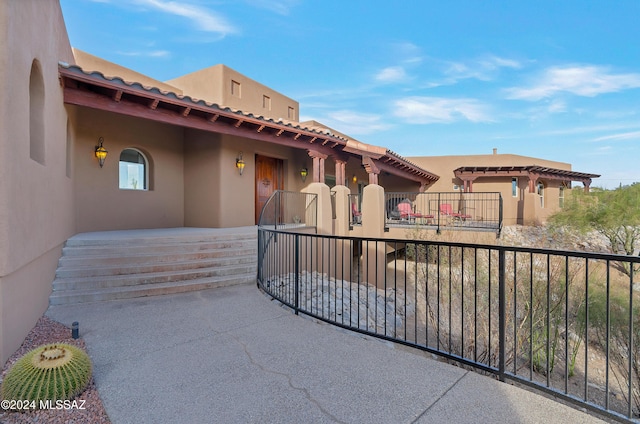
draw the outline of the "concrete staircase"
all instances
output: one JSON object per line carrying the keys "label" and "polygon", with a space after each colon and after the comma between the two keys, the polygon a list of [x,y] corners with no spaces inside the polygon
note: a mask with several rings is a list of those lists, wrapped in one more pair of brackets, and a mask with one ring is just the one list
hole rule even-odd
{"label": "concrete staircase", "polygon": [[230,285],[255,283],[257,267],[257,227],[241,227],[233,229],[202,229],[184,228],[149,230],[115,231],[80,234],[71,238],[66,242],[57,270],[50,299],[50,305],[70,304],[169,294]]}

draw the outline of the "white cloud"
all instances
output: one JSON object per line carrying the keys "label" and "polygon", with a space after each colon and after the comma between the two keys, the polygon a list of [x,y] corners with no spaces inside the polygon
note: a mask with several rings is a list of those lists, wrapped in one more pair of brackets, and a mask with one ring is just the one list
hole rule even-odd
{"label": "white cloud", "polygon": [[205,8],[182,1],[148,0],[137,0],[138,4],[144,5],[169,14],[186,18],[192,21],[197,28],[203,31],[216,33],[223,36],[229,34],[236,33],[237,29],[234,26],[227,22],[225,18]]}
{"label": "white cloud", "polygon": [[326,118],[319,119],[320,121],[337,130],[348,135],[364,135],[388,129],[390,126],[382,122],[380,115],[372,114],[367,114],[349,110],[338,110],[328,114]]}
{"label": "white cloud", "polygon": [[155,51],[119,51],[116,53],[123,56],[138,57],[152,57],[157,58],[168,57],[172,54],[168,51],[164,50],[157,50]]}
{"label": "white cloud", "polygon": [[597,142],[601,141],[605,141],[614,140],[612,141],[621,140],[628,140],[639,139],[640,141],[640,131],[632,131],[634,132],[629,132],[611,135],[599,137],[592,140]]}
{"label": "white cloud", "polygon": [[565,102],[561,100],[554,100],[549,103],[547,110],[550,113],[556,113],[565,112],[567,107]]}
{"label": "white cloud", "polygon": [[452,99],[432,97],[410,97],[396,101],[394,115],[404,120],[409,123],[417,124],[448,123],[465,120],[473,122],[490,122],[494,121],[488,115],[485,106],[475,99]]}
{"label": "white cloud", "polygon": [[399,82],[405,80],[407,76],[405,71],[403,67],[397,66],[389,67],[383,69],[374,76],[375,80],[380,82],[387,83]]}
{"label": "white cloud", "polygon": [[608,132],[619,131],[638,128],[638,123],[630,124],[623,124],[613,123],[611,124],[596,125],[581,127],[573,126],[556,130],[540,132],[536,136],[556,136],[571,135],[600,132]]}
{"label": "white cloud", "polygon": [[522,67],[521,63],[515,60],[503,58],[491,55],[487,57],[471,61],[467,63],[459,62],[445,62],[445,66],[444,73],[453,80],[449,82],[456,82],[463,79],[477,79],[483,81],[491,80],[501,68],[518,69]]}
{"label": "white cloud", "polygon": [[266,9],[278,14],[283,15],[288,15],[291,9],[299,3],[299,0],[281,0],[277,1],[273,0],[244,0],[249,4],[256,7]]}
{"label": "white cloud", "polygon": [[421,49],[416,45],[410,42],[402,42],[393,44],[393,51],[399,54],[402,59],[402,63],[408,64],[412,64],[419,63],[423,60]]}
{"label": "white cloud", "polygon": [[503,58],[495,56],[490,56],[488,60],[480,61],[487,67],[492,67],[499,68],[503,67],[507,68],[518,69],[522,68],[522,64],[516,60],[508,59]]}
{"label": "white cloud", "polygon": [[626,89],[636,88],[640,87],[640,74],[635,73],[625,74],[614,74],[609,72],[608,68],[593,66],[554,67],[547,69],[535,84],[529,87],[515,87],[507,90],[509,98],[535,101],[552,96],[561,92],[566,92],[581,96],[592,97],[602,94],[616,92]]}

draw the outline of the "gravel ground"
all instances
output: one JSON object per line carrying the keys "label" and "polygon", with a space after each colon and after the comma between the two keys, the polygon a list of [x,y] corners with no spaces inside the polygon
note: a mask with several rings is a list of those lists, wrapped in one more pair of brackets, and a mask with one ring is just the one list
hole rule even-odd
{"label": "gravel ground", "polygon": [[[24,412],[11,412],[0,409],[0,423],[7,424],[30,423],[37,423],[92,424],[99,424],[110,423],[94,382],[93,377],[86,390],[75,398],[79,407],[84,400],[84,409],[62,409],[32,410]],[[84,341],[80,338],[76,340],[71,338],[71,329],[46,317],[42,317],[27,336],[21,346],[8,360],[2,369],[0,376],[0,382],[11,367],[19,358],[30,350],[44,344],[62,342],[86,349]]]}

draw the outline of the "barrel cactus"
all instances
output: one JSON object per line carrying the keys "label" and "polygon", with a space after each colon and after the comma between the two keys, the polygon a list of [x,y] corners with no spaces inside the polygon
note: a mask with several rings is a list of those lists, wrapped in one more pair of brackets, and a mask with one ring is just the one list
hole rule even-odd
{"label": "barrel cactus", "polygon": [[36,405],[41,401],[50,400],[54,401],[71,399],[83,392],[90,380],[92,373],[92,364],[90,358],[82,349],[68,344],[56,343],[38,347],[28,352],[14,364],[5,377],[0,388],[0,398],[10,400],[22,400],[35,401]]}

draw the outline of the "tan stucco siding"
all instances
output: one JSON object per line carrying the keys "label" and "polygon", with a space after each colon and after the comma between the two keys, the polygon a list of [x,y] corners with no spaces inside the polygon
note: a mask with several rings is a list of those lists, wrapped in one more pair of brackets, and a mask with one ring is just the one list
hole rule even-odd
{"label": "tan stucco siding", "polygon": [[[72,217],[64,212],[71,209],[72,193],[71,180],[65,176],[66,152],[66,114],[62,100],[62,92],[58,79],[58,57],[72,59],[60,10],[55,2],[26,1],[16,2],[3,2],[0,11],[0,26],[4,32],[0,55],[0,88],[3,94],[0,104],[0,230],[0,246],[11,246],[0,253],[0,276],[6,275],[57,245],[72,231]],[[30,110],[29,95],[30,73],[34,59],[38,61],[44,84],[44,165],[30,158]],[[33,237],[33,232],[38,232],[38,237]],[[35,27],[39,28],[38,32],[31,31]],[[60,220],[53,223],[52,219]]]}
{"label": "tan stucco siding", "polygon": [[280,119],[297,122],[299,118],[299,103],[292,99],[228,67],[220,64],[167,81],[166,83],[180,88],[184,94],[202,100],[245,112],[274,119]]}
{"label": "tan stucco siding", "polygon": [[[221,135],[200,131],[186,129],[185,133],[184,156],[184,190],[185,226],[194,227],[218,227],[219,218],[220,194],[222,183],[220,175],[220,161],[219,156]],[[227,179],[232,179],[235,169],[231,169]]]}
{"label": "tan stucco siding", "polygon": [[145,75],[120,65],[113,63],[80,50],[74,48],[73,52],[76,64],[82,68],[86,72],[98,71],[108,78],[118,77],[129,83],[134,82],[139,83],[147,87],[155,87],[161,90],[171,92],[178,94],[182,94],[182,90],[176,87],[154,79]]}
{"label": "tan stucco siding", "polygon": [[[429,191],[446,192],[453,191],[453,186],[462,184],[462,181],[454,176],[453,171],[459,167],[510,166],[529,166],[534,165],[565,170],[571,170],[571,164],[518,155],[508,154],[497,154],[493,155],[462,155],[446,156],[412,157],[406,159],[425,169],[440,176],[440,179],[434,184],[429,187]],[[475,191],[492,191],[486,188],[490,179],[484,178],[480,178],[473,182],[474,190]],[[511,182],[509,177],[509,191]],[[476,190],[476,186],[482,189]]]}
{"label": "tan stucco siding", "polygon": [[[537,193],[529,193],[529,179],[525,176],[518,176],[517,197],[512,195],[512,177],[480,177],[472,182],[472,191],[476,193],[485,192],[499,192],[503,200],[503,225],[510,225],[522,224],[527,225],[534,225],[544,223],[550,215],[559,209],[559,192],[560,182],[556,180],[546,180],[542,178],[538,181],[544,183],[544,208]],[[435,192],[452,192],[455,185],[461,191],[463,182],[454,175],[453,171],[459,167],[510,166],[527,166],[534,165],[565,170],[571,170],[571,164],[511,154],[493,154],[491,155],[473,155],[418,157],[407,158],[412,162],[440,176],[440,180],[428,187],[428,191]]]}
{"label": "tan stucco siding", "polygon": [[[255,225],[255,154],[281,159],[283,163],[284,183],[283,190],[298,191],[304,186],[299,171],[304,166],[310,167],[310,160],[305,151],[271,144],[240,137],[229,136],[187,129],[185,139],[185,225],[195,227],[229,227]],[[246,165],[243,174],[239,174],[235,164],[241,151]],[[312,182],[310,175],[305,184]]]}
{"label": "tan stucco siding", "polygon": [[[183,128],[86,108],[74,108],[76,123],[75,170],[76,216],[78,232],[147,228],[179,227],[184,225],[184,199]],[[149,163],[149,188],[145,190],[119,189],[119,158],[122,151],[127,148],[137,149],[145,155]],[[94,150],[100,136],[104,138],[104,146],[109,152],[103,168],[99,167]]]}
{"label": "tan stucco siding", "polygon": [[11,274],[0,277],[0,354],[2,363],[18,349],[28,333],[47,309],[52,288],[52,283],[61,254],[63,245],[62,244],[49,250],[26,265],[21,267]]}
{"label": "tan stucco siding", "polygon": [[[3,363],[19,346],[28,331],[46,309],[61,244],[74,233],[72,181],[66,174],[67,156],[67,118],[58,77],[58,60],[74,63],[59,4],[55,1],[22,0],[0,2],[0,89],[3,94],[0,103],[0,358]],[[42,114],[37,120],[40,134],[38,161],[32,159],[31,134],[30,74],[35,59],[40,72],[37,80],[41,81],[40,103]]]}

